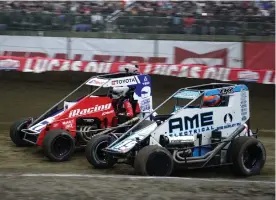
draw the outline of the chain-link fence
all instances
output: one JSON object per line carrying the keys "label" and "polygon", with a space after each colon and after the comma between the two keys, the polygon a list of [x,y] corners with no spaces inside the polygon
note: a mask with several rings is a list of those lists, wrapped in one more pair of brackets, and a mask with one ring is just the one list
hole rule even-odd
{"label": "chain-link fence", "polygon": [[166,17],[148,16],[115,16],[113,20],[106,21],[107,16],[99,15],[64,14],[56,14],[52,13],[48,14],[44,14],[39,12],[26,13],[20,12],[0,12],[0,31],[18,31],[22,30],[27,31],[59,31],[82,32],[102,32],[125,33],[174,34],[199,35],[222,35],[245,36],[271,36],[275,35],[275,17],[255,16],[235,16],[234,18],[226,17],[222,17],[218,19],[213,19],[201,16],[195,17],[188,17],[170,16]]}

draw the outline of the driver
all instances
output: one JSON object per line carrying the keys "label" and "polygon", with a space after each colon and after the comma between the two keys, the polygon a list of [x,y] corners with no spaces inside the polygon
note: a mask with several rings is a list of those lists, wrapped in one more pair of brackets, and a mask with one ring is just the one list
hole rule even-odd
{"label": "driver", "polygon": [[128,87],[114,87],[111,92],[111,95],[113,99],[112,103],[115,110],[116,114],[118,118],[118,123],[120,124],[125,122],[129,120],[134,117],[135,113],[140,109],[136,107],[136,111],[134,111],[131,102],[131,97],[129,94],[130,88]]}
{"label": "driver", "polygon": [[212,96],[204,96],[203,99],[203,106],[206,107],[215,107],[220,105],[222,101],[221,100],[220,96],[218,95],[214,95]]}

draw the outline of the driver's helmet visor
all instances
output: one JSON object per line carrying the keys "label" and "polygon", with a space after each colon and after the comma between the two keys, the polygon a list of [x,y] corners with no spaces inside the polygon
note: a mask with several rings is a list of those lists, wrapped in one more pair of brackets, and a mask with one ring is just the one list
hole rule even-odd
{"label": "driver's helmet visor", "polygon": [[121,94],[120,92],[112,90],[110,93],[111,94],[113,98],[119,98]]}

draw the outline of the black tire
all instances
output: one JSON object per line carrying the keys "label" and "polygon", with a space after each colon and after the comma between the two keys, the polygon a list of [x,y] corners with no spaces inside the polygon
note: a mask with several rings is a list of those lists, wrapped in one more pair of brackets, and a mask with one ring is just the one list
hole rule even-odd
{"label": "black tire", "polygon": [[96,135],[91,138],[91,139],[87,144],[85,150],[85,154],[88,161],[94,168],[101,169],[106,169],[111,168],[117,163],[117,159],[109,155],[102,151],[102,149],[107,147],[108,145],[112,143],[112,139],[114,142],[115,138],[111,135]]}
{"label": "black tire", "polygon": [[69,160],[75,150],[75,138],[68,132],[64,130],[60,129],[49,130],[44,138],[42,146],[45,156],[50,160],[55,162],[59,162]]}
{"label": "black tire", "polygon": [[163,147],[162,147],[155,145],[151,145],[145,147],[140,150],[135,158],[134,165],[135,170],[137,174],[147,176],[170,176],[173,170],[174,166],[174,162],[171,154],[168,150]]}
{"label": "black tire", "polygon": [[21,130],[25,128],[26,128],[27,125],[29,121],[27,120],[29,119],[25,119],[23,120],[18,120],[13,123],[10,128],[10,137],[13,143],[18,147],[22,147],[33,146],[33,145],[23,140],[24,134]]}
{"label": "black tire", "polygon": [[263,144],[258,140],[252,137],[244,136],[242,136],[235,139],[234,140],[231,145],[229,151],[229,157],[230,157],[233,164],[231,167],[234,174],[242,176],[249,176],[256,175],[260,174],[260,172],[264,165],[266,160],[266,152]]}

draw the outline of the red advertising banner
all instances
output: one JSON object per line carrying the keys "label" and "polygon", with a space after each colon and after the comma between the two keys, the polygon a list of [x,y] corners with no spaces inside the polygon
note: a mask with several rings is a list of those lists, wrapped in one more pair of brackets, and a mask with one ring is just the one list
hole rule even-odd
{"label": "red advertising banner", "polygon": [[[205,65],[171,64],[151,64],[143,63],[139,65],[141,73],[148,74],[152,74],[170,76],[182,77],[187,78],[210,79],[222,81],[239,81],[254,82],[264,84],[275,84],[275,70],[260,70],[237,68],[213,67],[209,67]],[[118,62],[112,63],[90,61],[81,61],[67,60],[47,58],[36,57],[32,58],[16,57],[6,56],[0,56],[0,70],[15,70],[19,71],[26,72],[40,73],[48,71],[80,71],[84,72],[107,73],[114,73],[122,71],[122,69],[131,64],[127,63],[122,63]]]}
{"label": "red advertising banner", "polygon": [[275,70],[275,42],[245,42],[244,45],[244,62],[245,68],[250,69],[264,69]]}

